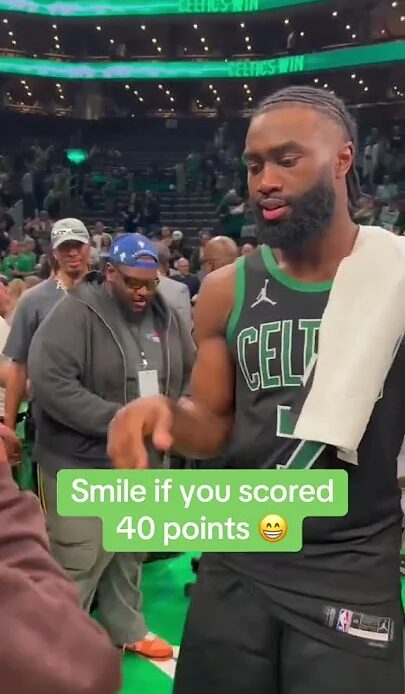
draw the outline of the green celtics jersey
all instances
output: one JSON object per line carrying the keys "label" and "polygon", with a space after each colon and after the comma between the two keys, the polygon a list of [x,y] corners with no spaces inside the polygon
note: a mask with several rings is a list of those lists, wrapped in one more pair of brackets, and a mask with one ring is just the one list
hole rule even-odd
{"label": "green celtics jersey", "polygon": [[251,256],[237,260],[235,302],[227,327],[227,339],[236,366],[234,427],[227,455],[227,468],[346,469],[349,475],[349,513],[343,518],[309,518],[304,521],[304,549],[296,554],[227,555],[224,560],[280,589],[301,589],[304,594],[318,593],[332,598],[335,589],[342,592],[347,600],[368,591],[370,597],[393,596],[398,587],[399,543],[401,519],[400,500],[397,482],[397,458],[405,433],[405,348],[400,346],[358,451],[358,465],[352,465],[339,459],[335,447],[292,439],[295,421],[305,400],[303,377],[317,350],[319,327],[328,300],[331,283],[310,284],[295,280],[280,269],[269,247],[261,246]]}

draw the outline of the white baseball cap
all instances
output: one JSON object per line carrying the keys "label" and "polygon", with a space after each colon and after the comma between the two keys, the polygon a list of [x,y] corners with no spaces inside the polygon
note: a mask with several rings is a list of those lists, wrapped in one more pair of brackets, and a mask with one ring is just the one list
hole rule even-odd
{"label": "white baseball cap", "polygon": [[88,230],[81,220],[73,218],[67,218],[58,221],[53,225],[51,235],[51,241],[52,249],[54,250],[64,243],[70,241],[75,241],[80,243],[90,245],[90,236]]}

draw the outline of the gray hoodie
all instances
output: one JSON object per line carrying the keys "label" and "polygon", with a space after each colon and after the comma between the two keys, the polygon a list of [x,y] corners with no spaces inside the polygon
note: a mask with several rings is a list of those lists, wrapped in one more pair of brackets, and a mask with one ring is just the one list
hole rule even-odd
{"label": "gray hoodie", "polygon": [[[107,429],[117,410],[128,401],[128,374],[131,370],[127,364],[122,315],[113,298],[106,293],[103,277],[97,273],[90,273],[83,282],[59,302],[39,327],[31,344],[28,361],[28,370],[34,397],[34,411],[37,428],[37,460],[49,474],[55,474],[59,469],[67,467],[98,468],[111,466],[106,453]],[[157,293],[151,306],[155,328],[161,337],[165,390],[165,394],[175,400],[188,392],[188,387],[195,356],[195,347],[189,331],[177,313]]]}

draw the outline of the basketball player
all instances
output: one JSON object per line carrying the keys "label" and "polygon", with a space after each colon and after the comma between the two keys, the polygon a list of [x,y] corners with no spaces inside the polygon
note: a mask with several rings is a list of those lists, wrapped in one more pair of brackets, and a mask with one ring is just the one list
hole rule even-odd
{"label": "basketball player", "polygon": [[[247,135],[245,157],[248,169],[248,185],[263,245],[249,255],[207,277],[196,308],[195,331],[199,352],[193,378],[191,402],[172,403],[161,397],[137,402],[120,412],[111,429],[110,453],[118,468],[147,466],[144,438],[151,433],[156,447],[172,448],[195,457],[214,457],[229,444],[228,468],[273,468],[290,463],[299,442],[284,437],[279,413],[293,406],[300,396],[302,376],[316,348],[318,329],[339,264],[352,251],[358,231],[348,211],[358,194],[354,163],[356,144],[356,128],[342,102],[329,92],[291,86],[267,98],[254,113]],[[405,428],[405,351],[400,347],[358,451],[358,465],[348,465],[337,459],[335,448],[319,446],[318,456],[308,465],[323,469],[344,468],[349,474],[349,513],[343,518],[309,518],[304,523],[304,547],[300,553],[210,554],[204,556],[184,633],[174,688],[175,694],[357,694],[404,694],[399,562],[401,515],[396,466]]]}

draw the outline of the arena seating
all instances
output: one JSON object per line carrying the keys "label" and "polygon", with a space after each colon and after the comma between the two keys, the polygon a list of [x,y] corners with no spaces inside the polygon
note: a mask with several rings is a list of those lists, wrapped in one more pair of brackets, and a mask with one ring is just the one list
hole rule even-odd
{"label": "arena seating", "polygon": [[[198,232],[202,226],[213,232],[217,219],[215,213],[215,206],[209,193],[204,192],[190,193],[186,195],[180,195],[173,191],[166,191],[159,194],[159,199],[161,211],[161,225],[166,225],[172,228],[181,230],[184,235],[186,248],[191,248],[197,244]],[[102,220],[107,228],[111,226],[116,216],[107,213],[105,207],[105,201],[101,190],[94,197],[95,204],[92,210],[81,205],[77,211],[77,215],[90,227],[98,220]],[[128,191],[120,191],[117,197],[119,205],[123,208],[128,201]]]}

